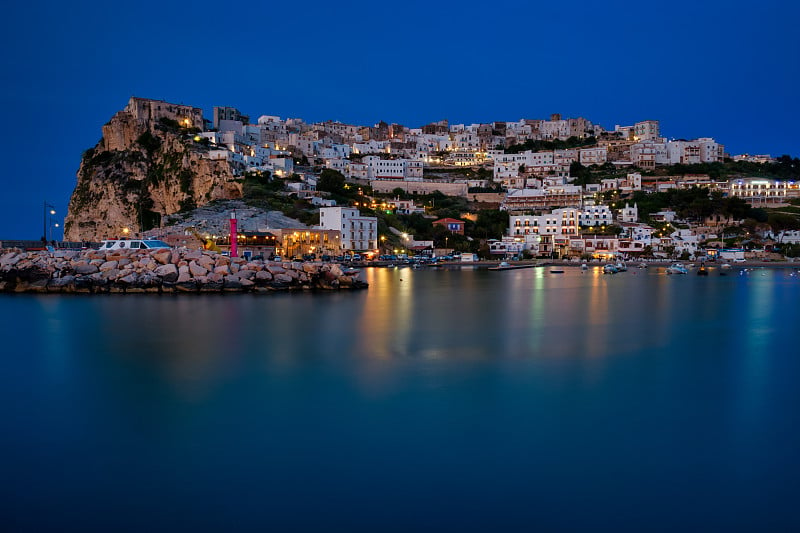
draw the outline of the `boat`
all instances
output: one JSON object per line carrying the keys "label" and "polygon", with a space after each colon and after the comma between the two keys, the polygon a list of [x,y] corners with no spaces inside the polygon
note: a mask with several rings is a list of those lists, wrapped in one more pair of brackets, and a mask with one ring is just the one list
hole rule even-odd
{"label": "boat", "polygon": [[497,265],[493,267],[489,267],[489,270],[495,271],[512,269],[513,268],[508,262],[504,261],[503,261]]}
{"label": "boat", "polygon": [[614,266],[616,267],[618,272],[623,272],[627,271],[627,267],[624,262],[619,262]]}
{"label": "boat", "polygon": [[497,266],[489,267],[488,270],[496,271],[512,269],[513,268],[508,262],[504,261],[501,261]]}
{"label": "boat", "polygon": [[563,274],[564,272],[564,270],[562,269],[552,269],[551,268],[550,273],[555,274]]}
{"label": "boat", "polygon": [[354,276],[360,273],[360,269],[355,268],[351,267],[349,267],[342,270],[343,274],[346,275],[350,276]]}
{"label": "boat", "polygon": [[503,260],[499,265],[493,267],[489,267],[488,270],[495,271],[511,270],[516,269],[521,269],[530,268],[540,266],[535,263],[511,264]]}
{"label": "boat", "polygon": [[104,251],[132,249],[168,249],[172,247],[165,242],[157,239],[108,239],[102,241],[99,250]]}
{"label": "boat", "polygon": [[669,267],[667,267],[666,272],[668,274],[688,274],[688,270],[682,264],[678,263],[674,263]]}
{"label": "boat", "polygon": [[615,274],[619,272],[620,271],[617,266],[618,265],[610,264],[605,264],[603,268],[603,273],[606,274]]}
{"label": "boat", "polygon": [[648,265],[646,263],[642,262],[638,265],[638,268],[643,269],[644,269],[648,268]]}
{"label": "boat", "polygon": [[697,275],[702,276],[706,276],[708,275],[708,271],[705,266],[706,265],[701,264],[701,265],[697,271]]}
{"label": "boat", "polygon": [[580,270],[584,270],[584,271],[588,269],[588,265],[586,263],[582,263],[580,268],[582,269]]}

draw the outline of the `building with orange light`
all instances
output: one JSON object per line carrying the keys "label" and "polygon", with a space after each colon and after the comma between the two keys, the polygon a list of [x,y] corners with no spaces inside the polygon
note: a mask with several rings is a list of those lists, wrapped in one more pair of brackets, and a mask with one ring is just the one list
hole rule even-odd
{"label": "building with orange light", "polygon": [[341,232],[337,230],[331,230],[316,228],[283,228],[270,230],[275,233],[278,240],[276,251],[279,255],[289,258],[296,256],[301,257],[308,254],[320,255],[335,255],[340,253],[341,245]]}

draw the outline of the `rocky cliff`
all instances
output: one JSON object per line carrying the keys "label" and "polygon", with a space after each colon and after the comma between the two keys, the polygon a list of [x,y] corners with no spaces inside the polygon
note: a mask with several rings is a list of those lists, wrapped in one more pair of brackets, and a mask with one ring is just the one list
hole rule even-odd
{"label": "rocky cliff", "polygon": [[107,238],[136,233],[159,225],[162,216],[204,205],[212,200],[240,198],[242,190],[234,176],[229,161],[210,158],[208,145],[197,135],[202,125],[202,111],[198,108],[133,97],[124,110],[118,112],[103,128],[103,136],[96,146],[84,153],[77,175],[77,184],[71,198],[65,224],[65,239],[73,241],[97,241]]}

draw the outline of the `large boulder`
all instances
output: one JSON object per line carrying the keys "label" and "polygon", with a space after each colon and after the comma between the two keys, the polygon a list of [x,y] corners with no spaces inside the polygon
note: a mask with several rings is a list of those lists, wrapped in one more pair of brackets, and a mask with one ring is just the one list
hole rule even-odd
{"label": "large boulder", "polygon": [[102,279],[107,280],[114,280],[119,276],[120,272],[118,269],[110,269],[112,270],[108,270],[101,272]]}
{"label": "large boulder", "polygon": [[197,259],[197,263],[204,268],[209,271],[213,270],[216,265],[214,260],[210,256],[204,255]]}
{"label": "large boulder", "polygon": [[176,282],[179,278],[178,268],[174,264],[168,263],[170,264],[163,264],[154,270],[154,274],[160,277],[165,281],[169,283]]}
{"label": "large boulder", "polygon": [[0,256],[0,268],[5,269],[9,267],[13,266],[19,261],[21,254],[14,252],[10,252]]}
{"label": "large boulder", "polygon": [[244,279],[251,280],[256,276],[256,272],[252,270],[239,270],[235,275],[240,279]]}
{"label": "large boulder", "polygon": [[273,281],[279,283],[290,283],[294,280],[293,279],[292,277],[284,273],[278,273],[273,276]]}
{"label": "large boulder", "polygon": [[157,267],[154,271],[155,274],[162,277],[171,274],[178,274],[178,267],[175,265],[170,263],[168,264],[163,264]]}
{"label": "large boulder", "polygon": [[93,264],[81,262],[74,267],[74,271],[78,274],[83,275],[90,275],[99,272],[99,267]]}
{"label": "large boulder", "polygon": [[107,261],[105,262],[99,266],[99,271],[102,272],[117,269],[118,265],[118,261]]}
{"label": "large boulder", "polygon": [[201,266],[195,261],[191,261],[189,264],[189,271],[193,277],[204,276],[208,275],[208,270]]}
{"label": "large boulder", "polygon": [[138,278],[137,274],[133,273],[130,274],[125,276],[117,280],[117,283],[121,283],[127,285],[133,285],[137,283],[138,279]]}
{"label": "large boulder", "polygon": [[159,249],[153,252],[152,255],[153,259],[162,265],[166,265],[171,263],[173,252],[172,254],[172,250],[165,248]]}

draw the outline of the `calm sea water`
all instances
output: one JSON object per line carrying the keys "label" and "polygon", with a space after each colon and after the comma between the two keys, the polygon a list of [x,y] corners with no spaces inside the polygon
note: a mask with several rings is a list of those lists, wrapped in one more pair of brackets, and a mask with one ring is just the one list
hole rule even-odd
{"label": "calm sea water", "polygon": [[746,276],[667,276],[650,269],[611,276],[571,269],[559,275],[542,268],[501,272],[459,271],[365,270],[370,290],[350,293],[197,296],[0,297],[0,520],[3,531],[167,531],[418,531],[422,530],[521,531],[584,530],[800,531],[800,338],[800,279],[781,269],[756,271]]}

